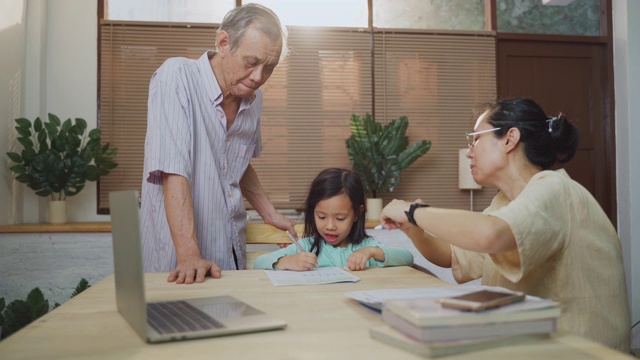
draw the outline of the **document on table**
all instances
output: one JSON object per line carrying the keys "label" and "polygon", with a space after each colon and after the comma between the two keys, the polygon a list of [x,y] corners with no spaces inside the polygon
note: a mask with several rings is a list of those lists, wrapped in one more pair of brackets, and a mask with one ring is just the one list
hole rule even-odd
{"label": "document on table", "polygon": [[325,268],[318,268],[308,271],[264,270],[274,286],[312,285],[348,282],[356,282],[360,280],[360,278],[338,267],[329,267]]}
{"label": "document on table", "polygon": [[347,292],[345,295],[364,305],[380,312],[385,302],[390,300],[407,299],[430,297],[446,297],[459,295],[481,289],[480,286],[464,286],[442,288],[438,287],[416,288],[383,289]]}
{"label": "document on table", "polygon": [[[499,287],[479,285],[459,285],[457,286],[438,287],[412,288],[380,289],[359,291],[353,291],[345,293],[346,296],[353,299],[361,304],[377,311],[381,311],[386,301],[415,299],[426,298],[442,298],[456,296],[482,290],[510,291]],[[542,300],[539,298],[527,295],[527,300]]]}

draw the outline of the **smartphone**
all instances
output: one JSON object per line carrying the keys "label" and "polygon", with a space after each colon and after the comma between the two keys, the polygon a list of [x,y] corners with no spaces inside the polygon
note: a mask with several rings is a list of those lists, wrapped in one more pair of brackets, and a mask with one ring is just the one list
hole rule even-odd
{"label": "smartphone", "polygon": [[443,298],[438,300],[442,307],[452,308],[462,310],[475,312],[502,306],[516,302],[525,300],[525,294],[520,292],[514,293],[507,293],[489,290],[482,290],[468,294],[447,298]]}

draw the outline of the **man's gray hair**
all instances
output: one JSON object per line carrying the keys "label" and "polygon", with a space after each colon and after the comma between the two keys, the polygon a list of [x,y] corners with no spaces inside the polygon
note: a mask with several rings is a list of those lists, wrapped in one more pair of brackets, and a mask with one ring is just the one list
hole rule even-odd
{"label": "man's gray hair", "polygon": [[284,59],[288,53],[287,42],[287,30],[281,23],[277,15],[271,10],[265,6],[253,3],[251,3],[238,7],[230,11],[225,15],[218,31],[224,31],[228,33],[230,41],[231,50],[235,49],[243,38],[246,30],[249,26],[254,25],[256,29],[260,31],[276,43],[281,43],[282,49],[280,56],[280,62]]}

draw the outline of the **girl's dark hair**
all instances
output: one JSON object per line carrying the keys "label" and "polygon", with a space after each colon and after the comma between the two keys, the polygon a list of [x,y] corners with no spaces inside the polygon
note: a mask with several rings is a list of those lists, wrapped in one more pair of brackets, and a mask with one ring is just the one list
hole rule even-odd
{"label": "girl's dark hair", "polygon": [[[350,170],[338,168],[329,168],[320,172],[312,182],[310,186],[307,198],[303,206],[305,215],[305,225],[303,237],[313,237],[313,243],[311,248],[311,252],[315,251],[316,255],[320,255],[320,245],[323,240],[316,226],[314,212],[318,202],[339,195],[345,195],[350,199],[354,213],[357,219],[354,223],[348,236],[351,243],[358,244],[362,242],[367,236],[365,229],[366,213],[365,194],[363,184],[359,175],[355,172]],[[361,206],[365,211],[360,211]]]}
{"label": "girl's dark hair", "polygon": [[545,170],[557,163],[565,163],[572,159],[576,152],[579,140],[579,135],[576,128],[562,112],[555,117],[549,117],[538,103],[528,98],[505,98],[492,103],[484,104],[478,108],[478,114],[489,111],[485,119],[491,126],[501,128],[493,133],[495,137],[503,137],[511,127],[518,128],[521,134],[520,140],[524,147],[524,153],[529,161]]}

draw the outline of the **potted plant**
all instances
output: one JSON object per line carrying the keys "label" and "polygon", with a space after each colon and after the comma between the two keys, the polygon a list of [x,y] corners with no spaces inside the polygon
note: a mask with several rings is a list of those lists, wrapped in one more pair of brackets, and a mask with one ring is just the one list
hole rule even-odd
{"label": "potted plant", "polygon": [[18,134],[17,140],[23,147],[22,152],[8,152],[7,155],[15,164],[9,168],[16,174],[15,179],[35,191],[36,195],[44,197],[50,197],[50,223],[66,223],[66,197],[78,194],[84,188],[86,181],[96,181],[102,176],[106,175],[118,165],[113,160],[117,153],[117,149],[110,149],[109,144],[101,145],[101,132],[98,128],[87,132],[87,124],[84,119],[76,118],[73,122],[70,118],[63,122],[54,114],[48,114],[48,121],[44,122],[37,118],[32,122],[25,118],[19,118],[15,120],[16,124],[15,128]]}
{"label": "potted plant", "polygon": [[378,220],[382,206],[382,199],[377,197],[382,193],[388,193],[393,191],[399,183],[401,172],[426,153],[431,147],[431,141],[421,140],[409,146],[409,140],[406,134],[409,122],[407,116],[402,116],[384,125],[375,121],[372,115],[367,113],[363,119],[356,114],[352,115],[350,123],[351,135],[346,141],[347,151],[354,170],[361,176],[365,189],[370,195],[367,201],[367,209],[368,219]]}

